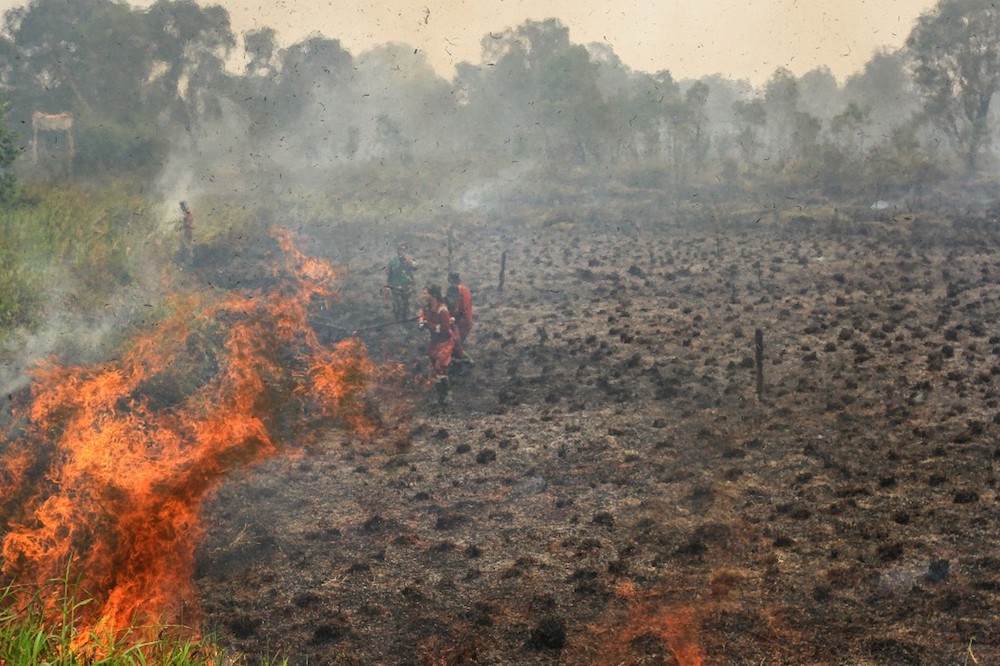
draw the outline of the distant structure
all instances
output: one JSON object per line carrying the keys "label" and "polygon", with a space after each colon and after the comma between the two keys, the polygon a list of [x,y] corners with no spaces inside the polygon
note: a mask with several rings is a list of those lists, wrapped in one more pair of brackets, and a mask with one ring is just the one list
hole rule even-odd
{"label": "distant structure", "polygon": [[58,131],[65,132],[67,136],[67,164],[71,175],[72,173],[72,163],[75,152],[75,146],[73,129],[74,125],[74,118],[71,112],[65,112],[54,114],[49,114],[39,111],[35,111],[32,116],[33,138],[33,153],[34,163],[38,164],[38,141],[39,131]]}

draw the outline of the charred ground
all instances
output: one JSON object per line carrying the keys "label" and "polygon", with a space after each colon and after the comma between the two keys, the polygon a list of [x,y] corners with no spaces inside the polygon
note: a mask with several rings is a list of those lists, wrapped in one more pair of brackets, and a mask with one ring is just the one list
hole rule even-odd
{"label": "charred ground", "polygon": [[[439,411],[429,390],[397,424],[403,434],[368,443],[337,433],[297,455],[271,462],[223,486],[207,508],[196,582],[204,625],[235,653],[287,657],[291,664],[457,663],[953,664],[1000,662],[996,609],[1000,604],[996,470],[1000,457],[1000,329],[1000,236],[980,220],[920,212],[875,218],[833,213],[775,219],[742,214],[725,223],[664,219],[625,224],[570,219],[479,224],[456,239],[453,264],[473,291],[477,315],[470,346],[478,365],[454,377],[451,405]],[[397,233],[333,230],[316,246],[345,267],[340,303],[316,316],[330,337],[387,320],[389,307],[380,294],[383,266]],[[361,332],[376,360],[398,360],[418,376],[424,340],[417,330],[402,326]],[[443,226],[407,230],[423,279],[443,281],[448,266]],[[238,263],[210,271],[213,278],[239,283],[238,272],[256,273],[255,262],[244,253]],[[754,330],[764,336],[764,396],[756,395]],[[498,290],[500,256],[508,257],[503,291]]]}

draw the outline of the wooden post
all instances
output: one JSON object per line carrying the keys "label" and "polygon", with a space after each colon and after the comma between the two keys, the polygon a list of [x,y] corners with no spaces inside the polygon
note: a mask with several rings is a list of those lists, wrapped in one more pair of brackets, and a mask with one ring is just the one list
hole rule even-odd
{"label": "wooden post", "polygon": [[66,133],[67,143],[66,155],[68,176],[72,178],[73,162],[75,154],[74,123],[74,115],[70,112],[65,112],[54,114],[49,114],[36,110],[32,115],[33,139],[32,144],[33,160],[37,165],[38,159],[38,149],[39,131],[60,131]]}
{"label": "wooden post", "polygon": [[759,328],[755,330],[755,356],[756,378],[756,391],[758,400],[762,400],[764,388],[763,363],[763,355],[764,349],[763,332]]}
{"label": "wooden post", "polygon": [[448,253],[447,266],[449,275],[452,271],[453,243],[453,229],[449,227],[447,237],[447,249]]}
{"label": "wooden post", "polygon": [[505,279],[505,274],[507,255],[507,251],[503,250],[501,257],[501,264],[499,276],[498,288],[498,292],[502,293],[503,291]]}

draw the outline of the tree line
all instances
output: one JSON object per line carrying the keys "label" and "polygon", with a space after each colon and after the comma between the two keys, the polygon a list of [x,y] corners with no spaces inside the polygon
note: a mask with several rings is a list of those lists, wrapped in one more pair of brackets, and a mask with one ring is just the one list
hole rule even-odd
{"label": "tree line", "polygon": [[[798,77],[781,67],[761,86],[714,76],[678,81],[666,70],[650,73],[628,68],[607,44],[576,45],[559,19],[532,21],[482,36],[480,63],[460,62],[451,81],[434,72],[423,54],[404,44],[386,44],[361,54],[350,54],[337,39],[317,34],[283,48],[267,26],[236,36],[225,9],[185,0],[158,0],[146,9],[115,0],[34,0],[4,14],[0,48],[0,89],[6,121],[0,125],[0,197],[10,191],[15,157],[35,138],[31,114],[71,112],[75,118],[72,174],[157,171],[175,150],[241,152],[240,162],[264,169],[295,163],[324,166],[377,161],[407,165],[439,160],[537,161],[568,168],[608,165],[630,165],[640,185],[644,178],[679,189],[710,181],[723,192],[737,193],[758,182],[814,189],[831,196],[869,195],[874,187],[887,198],[916,191],[945,176],[968,176],[992,169],[997,117],[991,101],[1000,83],[1000,11],[990,0],[945,0],[918,19],[902,50],[876,52],[861,70],[840,84],[825,66]],[[37,140],[43,158],[59,154],[61,137],[42,133]],[[55,160],[42,159],[17,173],[50,170]]]}

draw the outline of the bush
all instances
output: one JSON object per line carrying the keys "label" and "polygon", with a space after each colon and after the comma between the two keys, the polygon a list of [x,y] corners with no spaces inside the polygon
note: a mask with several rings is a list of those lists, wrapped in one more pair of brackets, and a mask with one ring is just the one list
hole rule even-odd
{"label": "bush", "polygon": [[19,151],[16,145],[16,135],[8,129],[5,119],[7,107],[6,103],[0,103],[0,204],[6,204],[12,201],[16,194],[16,178],[13,168],[14,163]]}
{"label": "bush", "polygon": [[77,125],[76,147],[74,163],[74,172],[84,174],[93,174],[105,172],[124,173],[139,171],[161,165],[167,153],[167,146],[154,128],[128,126],[112,123],[97,124],[89,122],[82,122]]}
{"label": "bush", "polygon": [[37,187],[29,182],[24,184],[19,201],[0,210],[0,233],[5,241],[0,246],[0,328],[20,326],[32,329],[37,322],[47,293],[72,291],[75,301],[83,310],[98,307],[109,294],[129,283],[149,259],[143,253],[156,253],[156,216],[151,213],[148,203],[123,184],[113,185],[97,192],[75,187]]}

